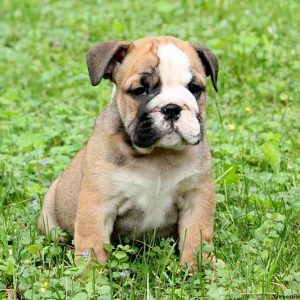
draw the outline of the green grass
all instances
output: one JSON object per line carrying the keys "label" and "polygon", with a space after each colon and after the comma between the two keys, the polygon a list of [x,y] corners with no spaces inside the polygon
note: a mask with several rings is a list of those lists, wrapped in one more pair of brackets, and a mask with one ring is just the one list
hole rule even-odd
{"label": "green grass", "polygon": [[[273,294],[286,295],[300,294],[300,120],[300,36],[299,1],[262,1],[258,0],[246,1],[225,0],[213,1],[96,1],[2,0],[0,4],[0,269],[0,300],[9,295],[14,298],[39,299],[100,299],[143,299],[185,299],[271,299]],[[145,238],[145,246],[140,249],[123,244],[112,250],[111,260],[106,267],[98,267],[82,275],[82,267],[75,268],[72,246],[52,242],[38,231],[36,224],[45,191],[90,136],[95,118],[109,98],[111,85],[104,81],[99,88],[91,87],[87,73],[85,55],[89,47],[100,41],[115,39],[131,40],[148,35],[174,35],[184,39],[202,42],[216,53],[220,61],[219,94],[215,94],[209,82],[206,127],[212,150],[218,203],[216,215],[214,245],[217,256],[226,262],[226,266],[206,267],[192,276],[179,266],[179,258],[173,241]]]}

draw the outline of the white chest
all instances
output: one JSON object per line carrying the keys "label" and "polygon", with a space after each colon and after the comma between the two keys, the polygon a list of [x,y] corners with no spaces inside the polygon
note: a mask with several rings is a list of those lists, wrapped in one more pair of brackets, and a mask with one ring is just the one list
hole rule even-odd
{"label": "white chest", "polygon": [[141,210],[144,214],[142,224],[139,224],[141,230],[147,230],[160,227],[165,225],[166,216],[171,209],[177,204],[181,197],[180,189],[193,188],[195,178],[199,178],[200,171],[191,166],[184,166],[162,171],[159,167],[154,165],[155,166],[147,166],[147,168],[118,170],[114,175],[113,179],[115,188],[118,193],[118,210],[117,215],[124,215],[128,210],[135,209]]}

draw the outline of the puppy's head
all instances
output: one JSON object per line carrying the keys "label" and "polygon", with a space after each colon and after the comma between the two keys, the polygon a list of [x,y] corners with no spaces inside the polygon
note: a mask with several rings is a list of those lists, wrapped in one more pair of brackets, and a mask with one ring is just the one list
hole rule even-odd
{"label": "puppy's head", "polygon": [[102,78],[108,78],[116,84],[115,94],[112,98],[118,107],[120,117],[134,147],[141,153],[149,153],[155,148],[183,149],[187,145],[195,145],[202,141],[203,135],[203,125],[206,90],[206,77],[210,75],[214,87],[217,92],[218,63],[214,54],[208,49],[197,44],[187,42],[171,37],[154,37],[138,40],[132,43],[126,42],[107,42],[96,46],[88,52],[87,59],[90,78],[93,85],[98,85]]}

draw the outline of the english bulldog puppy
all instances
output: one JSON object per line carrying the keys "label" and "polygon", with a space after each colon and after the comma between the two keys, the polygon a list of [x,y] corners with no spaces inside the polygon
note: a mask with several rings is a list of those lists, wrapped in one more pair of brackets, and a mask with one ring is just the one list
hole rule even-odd
{"label": "english bulldog puppy", "polygon": [[215,90],[217,91],[218,61],[215,55],[207,48],[195,43],[183,41],[174,37],[165,36],[143,38],[133,42],[121,41],[111,41],[102,43],[90,49],[87,55],[87,63],[92,86],[98,85],[102,78],[107,78],[115,84],[109,103],[96,119],[94,130],[86,145],[78,152],[62,175],[53,182],[45,197],[38,227],[47,235],[53,228],[58,227],[74,236],[76,259],[87,252],[100,263],[106,263],[108,255],[103,246],[119,236],[139,237],[148,232],[155,230],[159,237],[178,236],[182,263],[196,265],[196,250],[202,241],[212,242],[214,213],[215,209],[215,192],[211,171],[211,156],[204,128],[206,96],[206,77],[210,76]]}

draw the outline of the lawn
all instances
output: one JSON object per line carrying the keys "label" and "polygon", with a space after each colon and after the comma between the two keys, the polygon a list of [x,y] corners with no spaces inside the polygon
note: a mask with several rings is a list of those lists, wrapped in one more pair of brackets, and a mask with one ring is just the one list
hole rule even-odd
{"label": "lawn", "polygon": [[[0,4],[0,257],[0,299],[136,299],[268,299],[286,295],[300,295],[300,44],[300,2],[296,0],[278,1],[205,0],[201,1],[99,1],[2,0]],[[138,249],[130,242],[114,247],[108,264],[83,273],[83,267],[74,265],[72,242],[64,244],[54,243],[40,233],[36,225],[45,192],[51,183],[64,169],[72,157],[86,142],[92,131],[94,120],[109,98],[111,84],[105,81],[97,88],[90,86],[85,59],[88,48],[101,41],[116,39],[130,40],[149,35],[174,35],[183,39],[201,42],[213,50],[220,60],[219,93],[215,93],[208,81],[207,121],[206,128],[213,156],[213,167],[218,199],[215,223],[214,250],[217,256],[225,261],[225,266],[203,266],[193,276],[180,266],[174,240],[160,240],[152,236],[144,238],[145,247]]]}

